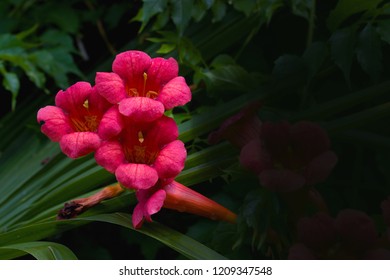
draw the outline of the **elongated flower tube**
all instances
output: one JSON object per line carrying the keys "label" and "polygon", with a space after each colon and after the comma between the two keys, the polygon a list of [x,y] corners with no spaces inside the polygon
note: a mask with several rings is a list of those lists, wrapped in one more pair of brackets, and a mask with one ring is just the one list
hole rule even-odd
{"label": "elongated flower tube", "polygon": [[172,181],[180,172],[184,167],[185,158],[187,154],[183,142],[176,140],[178,136],[178,129],[174,120],[165,116],[163,116],[156,121],[149,123],[137,123],[128,118],[124,120],[124,127],[118,136],[102,143],[95,153],[95,158],[98,164],[102,166],[110,172],[115,174],[118,181],[126,188],[138,190],[143,189],[147,189],[155,185],[157,181],[168,182]]}
{"label": "elongated flower tube", "polygon": [[190,213],[209,218],[213,220],[220,220],[225,221],[231,223],[235,223],[237,216],[232,212],[226,208],[214,201],[183,185],[175,181],[172,182],[172,183],[165,186],[164,189],[166,193],[166,198],[163,207],[175,210],[182,212]]}
{"label": "elongated flower tube", "polygon": [[64,91],[60,90],[55,97],[55,102],[56,106],[47,106],[39,110],[37,114],[37,120],[41,125],[41,131],[53,141],[59,143],[62,151],[70,158],[78,158],[94,151],[99,147],[101,140],[97,132],[104,114],[112,105],[99,95],[89,83],[85,82],[78,82]]}
{"label": "elongated flower tube", "polygon": [[183,185],[173,180],[172,182],[164,186],[158,184],[147,190],[141,190],[137,192],[137,198],[139,202],[136,206],[133,213],[132,220],[134,228],[140,228],[145,220],[149,222],[152,221],[151,216],[159,211],[162,207],[188,213],[194,214],[212,219],[213,220],[221,220],[231,223],[235,223],[237,216],[232,212],[226,208],[214,201]]}
{"label": "elongated flower tube", "polygon": [[184,105],[191,100],[191,92],[184,78],[178,75],[178,65],[175,59],[172,58],[166,59],[159,57],[151,59],[145,52],[132,50],[121,53],[117,55],[113,63],[112,68],[113,72],[97,72],[95,81],[98,92],[112,104],[119,104],[119,109],[120,113],[131,118],[135,121],[147,122],[156,120],[163,115],[165,110],[168,110],[178,106]]}

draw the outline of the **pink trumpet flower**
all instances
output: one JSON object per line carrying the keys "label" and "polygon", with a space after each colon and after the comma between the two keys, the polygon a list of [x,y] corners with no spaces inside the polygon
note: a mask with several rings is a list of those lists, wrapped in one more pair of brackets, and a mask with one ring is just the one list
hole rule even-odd
{"label": "pink trumpet flower", "polygon": [[172,182],[162,187],[162,186],[158,184],[146,190],[139,190],[137,193],[137,197],[139,202],[134,209],[132,220],[134,228],[140,228],[145,220],[149,222],[152,221],[151,216],[159,211],[162,207],[188,213],[194,214],[212,219],[225,221],[231,223],[235,223],[237,216],[232,212],[218,203],[175,181]]}
{"label": "pink trumpet flower", "polygon": [[78,82],[64,91],[60,90],[55,97],[55,102],[56,106],[47,106],[39,110],[37,116],[37,120],[41,125],[41,131],[54,142],[59,142],[61,150],[70,158],[77,158],[93,152],[99,147],[101,140],[97,132],[100,127],[100,122],[104,114],[112,105],[99,95],[89,83],[85,82]]}
{"label": "pink trumpet flower", "polygon": [[95,81],[98,92],[112,104],[119,104],[119,109],[120,113],[136,121],[147,122],[154,121],[163,115],[165,110],[184,105],[191,100],[191,92],[184,78],[178,75],[178,65],[175,59],[172,58],[166,59],[159,57],[151,59],[145,52],[131,50],[121,53],[117,55],[113,63],[112,68],[113,72],[97,72]]}
{"label": "pink trumpet flower", "polygon": [[163,115],[161,118],[150,123],[133,123],[129,118],[125,118],[124,123],[124,127],[117,137],[111,139],[103,142],[97,150],[95,154],[96,162],[112,173],[115,173],[117,180],[126,188],[138,190],[147,189],[155,185],[158,180],[167,183],[173,180],[180,172],[184,167],[186,156],[186,150],[182,141],[176,140],[178,136],[178,129],[174,120]]}

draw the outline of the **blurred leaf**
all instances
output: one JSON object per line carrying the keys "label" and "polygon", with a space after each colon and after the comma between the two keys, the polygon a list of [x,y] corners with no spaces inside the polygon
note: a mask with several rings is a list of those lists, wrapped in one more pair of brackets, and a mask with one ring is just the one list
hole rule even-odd
{"label": "blurred leaf", "polygon": [[302,82],[307,80],[307,68],[304,59],[295,55],[283,55],[278,58],[275,62],[274,68],[272,72],[277,82],[283,81],[291,83],[295,83],[297,80]]}
{"label": "blurred leaf", "polygon": [[341,112],[350,110],[356,106],[360,104],[368,103],[375,98],[387,95],[390,87],[390,81],[385,81],[383,83],[359,90],[346,95],[335,98],[327,102],[322,103],[312,107],[304,111],[300,111],[293,115],[290,119],[291,121],[306,120],[304,119],[316,120],[327,119],[332,116],[337,116]]}
{"label": "blurred leaf", "polygon": [[386,20],[384,20],[378,21],[377,31],[380,35],[382,40],[386,42],[388,43],[386,44],[390,44],[390,19]]}
{"label": "blurred leaf", "polygon": [[374,82],[378,82],[381,76],[383,70],[381,41],[378,35],[373,26],[369,22],[359,34],[358,44],[356,50],[357,54],[357,58],[364,71],[369,74],[371,78]]}
{"label": "blurred leaf", "polygon": [[158,31],[163,29],[169,21],[170,19],[170,10],[168,9],[163,9],[165,10],[160,13],[158,13],[156,19],[153,24],[152,29],[154,31]]}
{"label": "blurred leaf", "polygon": [[211,9],[212,9],[213,15],[212,22],[216,22],[221,21],[224,16],[226,15],[226,11],[227,9],[225,1],[221,0],[215,0],[213,5]]}
{"label": "blurred leaf", "polygon": [[350,76],[351,66],[353,61],[354,55],[354,50],[356,45],[357,39],[356,30],[352,27],[342,29],[338,30],[333,33],[330,39],[331,49],[331,54],[332,58],[337,66],[341,69],[349,86],[350,84]]}
{"label": "blurred leaf", "polygon": [[34,15],[42,21],[47,23],[51,23],[55,25],[60,29],[68,33],[72,33],[74,34],[78,32],[80,24],[80,19],[78,15],[76,10],[70,5],[66,3],[47,2],[40,5],[33,10]]}
{"label": "blurred leaf", "polygon": [[334,10],[330,14],[328,18],[327,23],[328,27],[332,30],[336,30],[343,22],[351,16],[357,13],[366,11],[371,9],[375,9],[382,0],[369,0],[371,1],[363,0],[339,0]]}
{"label": "blurred leaf", "polygon": [[161,54],[166,54],[172,52],[176,47],[176,45],[174,44],[162,44],[160,48],[155,52]]}
{"label": "blurred leaf", "polygon": [[247,91],[255,86],[256,82],[254,78],[242,67],[236,64],[234,60],[230,57],[225,55],[220,55],[213,60],[211,64],[211,69],[207,70],[203,70],[200,74],[206,82],[208,90],[211,91],[223,91],[227,90],[232,91]]}
{"label": "blurred leaf", "polygon": [[303,55],[303,59],[304,59],[307,66],[309,77],[310,78],[312,78],[320,69],[326,59],[328,55],[328,49],[325,43],[323,42],[313,42],[305,51]]}
{"label": "blurred leaf", "polygon": [[239,1],[234,1],[233,4],[234,8],[239,11],[243,12],[247,17],[251,15],[255,9],[256,6],[258,5],[257,0],[243,0]]}
{"label": "blurred leaf", "polygon": [[192,11],[193,7],[193,1],[191,0],[173,0],[172,2],[171,0],[172,6],[172,13],[171,17],[179,32],[179,35],[183,35],[184,31],[186,28],[191,18]]}
{"label": "blurred leaf", "polygon": [[13,111],[15,110],[16,104],[16,100],[20,87],[20,82],[18,77],[15,73],[11,73],[7,72],[2,63],[0,61],[0,72],[3,76],[3,84],[4,88],[11,92],[12,96],[11,106]]}
{"label": "blurred leaf", "polygon": [[65,246],[57,243],[49,242],[28,242],[26,243],[21,243],[4,246],[0,247],[0,251],[8,249],[9,250],[19,250],[30,254],[34,257],[39,260],[77,260],[77,258],[71,250]]}
{"label": "blurred leaf", "polygon": [[324,124],[325,128],[331,133],[336,133],[348,130],[348,129],[359,128],[364,127],[370,124],[385,118],[390,115],[390,101],[365,110],[355,113],[349,115],[332,121]]}
{"label": "blurred leaf", "polygon": [[277,10],[282,7],[285,6],[285,1],[283,0],[259,0],[259,6],[262,17],[264,17],[266,22],[268,23],[271,21],[272,17]]}
{"label": "blurred leaf", "polygon": [[[221,255],[200,243],[192,239],[187,236],[175,231],[156,222],[144,224],[142,228],[138,230],[139,232],[147,235],[161,242],[190,259],[206,260],[210,260],[214,259],[218,260],[227,259]],[[82,220],[106,222],[122,226],[128,228],[133,229],[131,219],[131,215],[126,213],[114,213],[112,214],[105,214],[82,218],[78,218],[78,220]]]}
{"label": "blurred leaf", "polygon": [[313,9],[316,0],[292,0],[292,12],[296,15],[300,16],[308,20],[310,19],[311,10]]}
{"label": "blurred leaf", "polygon": [[146,26],[149,22],[151,18],[167,9],[168,0],[143,0],[143,5],[136,16],[133,19],[133,21],[138,21],[142,22],[141,29],[140,27],[139,33],[143,31]]}
{"label": "blurred leaf", "polygon": [[197,0],[199,1],[195,1],[192,10],[192,18],[197,22],[201,21],[203,19],[207,12],[211,7],[213,3],[213,1],[203,0]]}

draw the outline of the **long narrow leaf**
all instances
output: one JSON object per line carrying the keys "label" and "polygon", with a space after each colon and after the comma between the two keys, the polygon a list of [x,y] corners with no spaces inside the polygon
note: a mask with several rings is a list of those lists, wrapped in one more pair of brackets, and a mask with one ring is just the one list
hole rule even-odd
{"label": "long narrow leaf", "polygon": [[[205,259],[209,260],[214,259],[226,259],[225,257],[196,241],[183,234],[155,222],[147,224],[144,224],[142,228],[139,232],[147,235],[161,242],[190,259]],[[104,214],[82,218],[78,218],[78,220],[82,220],[106,222],[122,226],[133,230],[130,214],[122,213],[115,213],[113,214]]]}
{"label": "long narrow leaf", "polygon": [[64,245],[52,242],[41,242],[30,242],[14,244],[0,247],[0,252],[5,250],[5,251],[9,250],[13,251],[14,250],[21,251],[29,254],[39,260],[77,260],[77,258],[73,252],[68,248]]}

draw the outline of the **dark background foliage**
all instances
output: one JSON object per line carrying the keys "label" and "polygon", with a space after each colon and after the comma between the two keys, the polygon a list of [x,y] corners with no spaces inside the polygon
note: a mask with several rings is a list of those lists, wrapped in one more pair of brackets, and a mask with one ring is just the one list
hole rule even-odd
{"label": "dark background foliage", "polygon": [[[190,155],[211,147],[206,136],[222,122],[250,100],[261,99],[263,106],[258,114],[262,120],[316,121],[327,130],[339,161],[329,180],[315,187],[324,198],[333,217],[342,209],[351,208],[363,211],[373,218],[380,234],[385,231],[380,204],[389,194],[389,148],[390,38],[390,5],[387,1],[345,0],[316,1],[312,0],[247,0],[235,1],[213,0],[113,1],[91,0],[52,1],[38,0],[6,0],[0,2],[0,75],[2,82],[0,89],[0,128],[2,140],[0,147],[0,166],[12,166],[9,153],[24,130],[38,138],[41,144],[47,141],[40,133],[35,120],[36,111],[46,104],[52,103],[55,93],[81,79],[93,83],[96,71],[109,71],[115,54],[128,49],[139,49],[147,52],[152,56],[174,56],[180,64],[180,74],[185,76],[194,93],[190,104],[173,112],[176,121],[182,125],[182,136]],[[228,258],[244,259],[263,258],[287,258],[288,248],[294,241],[294,232],[285,221],[289,211],[278,196],[261,188],[256,177],[242,168],[237,161],[239,151],[230,147],[226,149],[231,157],[218,154],[223,163],[215,165],[213,170],[200,170],[200,178],[193,187],[198,191],[216,200],[239,214],[239,225],[229,225],[163,209],[154,219],[197,240]],[[56,232],[45,239],[65,245],[81,259],[145,259],[183,258],[180,254],[157,241],[140,233],[106,223],[92,223],[72,230]],[[93,186],[86,187],[85,193],[114,180],[105,173]],[[81,194],[72,192],[46,205],[47,209]],[[281,238],[277,244],[268,241],[267,232],[269,228],[275,229]],[[115,211],[129,212],[133,206],[129,203],[116,207]],[[75,171],[81,162],[74,164]]]}

